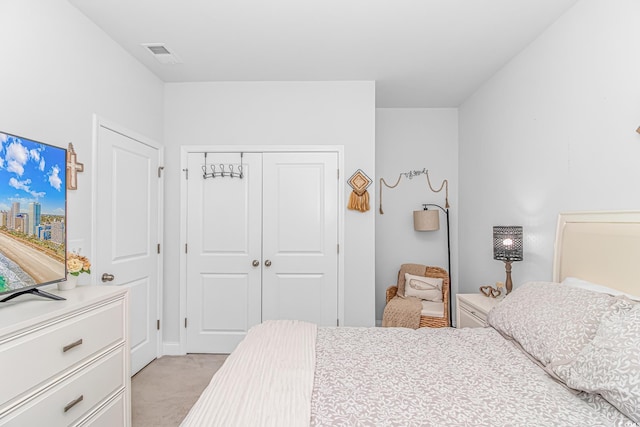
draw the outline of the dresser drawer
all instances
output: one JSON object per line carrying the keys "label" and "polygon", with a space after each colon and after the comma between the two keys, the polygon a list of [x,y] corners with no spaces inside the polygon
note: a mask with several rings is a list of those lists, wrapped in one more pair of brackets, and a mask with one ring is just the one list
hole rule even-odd
{"label": "dresser drawer", "polygon": [[487,316],[486,313],[469,304],[468,304],[463,301],[459,301],[459,308],[461,311],[461,316],[465,315],[475,321],[476,323],[481,324],[482,327],[487,326],[486,320]]}
{"label": "dresser drawer", "polygon": [[492,308],[499,304],[499,300],[487,297],[481,294],[456,294],[457,308],[457,320],[456,324],[458,328],[469,327],[488,327],[487,316]]}
{"label": "dresser drawer", "polygon": [[100,404],[111,396],[123,391],[125,384],[125,347],[121,346],[100,358],[44,393],[24,403],[13,412],[6,415],[0,422],[0,426],[67,426],[79,421]]}
{"label": "dresser drawer", "polygon": [[88,419],[83,421],[78,427],[120,427],[128,424],[126,417],[126,408],[125,393],[123,392],[116,397]]}
{"label": "dresser drawer", "polygon": [[125,329],[124,320],[126,314],[124,300],[119,300],[41,328],[37,328],[26,334],[18,334],[11,338],[5,339],[0,346],[0,364],[3,368],[2,379],[3,385],[0,389],[0,411],[11,400],[21,401],[36,390],[30,390],[93,355],[124,340]]}
{"label": "dresser drawer", "polygon": [[487,327],[486,316],[482,315],[482,314],[472,310],[472,308],[468,307],[459,307],[459,318],[457,327],[460,328],[470,327],[474,328],[479,327]]}

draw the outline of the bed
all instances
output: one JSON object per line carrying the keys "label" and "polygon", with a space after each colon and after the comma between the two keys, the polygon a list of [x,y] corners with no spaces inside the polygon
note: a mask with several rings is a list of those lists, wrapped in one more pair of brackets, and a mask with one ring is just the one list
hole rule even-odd
{"label": "bed", "polygon": [[558,217],[552,282],[529,282],[518,287],[487,315],[491,327],[474,329],[326,328],[299,321],[270,321],[254,327],[215,375],[181,425],[185,426],[574,426],[634,426],[640,421],[640,302],[634,301],[640,292],[640,212],[563,213]]}

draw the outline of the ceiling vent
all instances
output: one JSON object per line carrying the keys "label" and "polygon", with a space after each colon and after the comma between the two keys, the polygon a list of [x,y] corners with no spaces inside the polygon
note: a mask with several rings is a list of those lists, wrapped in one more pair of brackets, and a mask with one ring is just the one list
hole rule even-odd
{"label": "ceiling vent", "polygon": [[156,60],[162,64],[179,64],[183,62],[182,60],[163,43],[143,43],[142,45]]}

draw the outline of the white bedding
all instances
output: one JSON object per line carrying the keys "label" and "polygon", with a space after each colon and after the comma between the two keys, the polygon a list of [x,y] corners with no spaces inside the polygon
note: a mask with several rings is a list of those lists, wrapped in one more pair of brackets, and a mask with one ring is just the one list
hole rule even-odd
{"label": "white bedding", "polygon": [[201,426],[239,427],[262,426],[285,427],[308,426],[310,417],[310,404],[314,375],[315,357],[316,325],[297,321],[271,321],[254,327],[221,367],[183,422],[182,426],[203,427]]}

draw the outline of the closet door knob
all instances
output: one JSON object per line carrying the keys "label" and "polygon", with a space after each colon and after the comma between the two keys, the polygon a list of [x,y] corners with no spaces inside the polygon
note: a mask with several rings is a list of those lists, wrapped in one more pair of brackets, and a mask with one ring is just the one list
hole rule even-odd
{"label": "closet door knob", "polygon": [[266,267],[270,267],[272,263],[271,262],[270,260],[266,260],[264,263]]}
{"label": "closet door knob", "polygon": [[254,267],[258,267],[260,263],[259,262],[258,260],[253,260],[252,262],[252,266]]}

